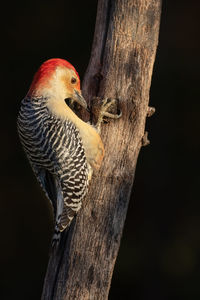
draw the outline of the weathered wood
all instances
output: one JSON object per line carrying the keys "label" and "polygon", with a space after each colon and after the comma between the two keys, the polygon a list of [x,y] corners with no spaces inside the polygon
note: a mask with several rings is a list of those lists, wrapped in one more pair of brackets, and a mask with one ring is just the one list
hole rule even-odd
{"label": "weathered wood", "polygon": [[102,127],[102,137],[105,147],[105,157],[100,171],[94,174],[84,206],[78,214],[69,231],[63,238],[62,247],[57,254],[51,254],[45,281],[42,299],[91,300],[107,300],[114,266],[119,247],[130,195],[133,182],[137,159],[141,147],[144,133],[146,117],[148,113],[149,92],[153,66],[158,40],[161,6],[161,0],[99,0],[98,9],[94,39],[90,62],[83,83],[83,93],[85,97],[91,103],[94,96],[118,98],[123,115],[121,119],[109,123]]}

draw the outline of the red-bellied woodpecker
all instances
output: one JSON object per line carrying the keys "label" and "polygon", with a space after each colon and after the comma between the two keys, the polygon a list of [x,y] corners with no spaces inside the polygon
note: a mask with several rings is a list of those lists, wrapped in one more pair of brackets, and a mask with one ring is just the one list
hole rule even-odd
{"label": "red-bellied woodpecker", "polygon": [[101,139],[97,131],[94,127],[80,119],[70,108],[66,103],[66,99],[71,99],[86,108],[87,105],[80,91],[80,80],[78,74],[73,66],[64,59],[50,59],[43,63],[35,75],[27,95],[22,101],[18,119],[18,131],[21,142],[36,176],[47,196],[51,201],[54,208],[55,220],[55,231],[52,242],[54,244],[59,241],[61,232],[70,224],[74,216],[81,207],[82,201],[87,192],[88,184],[92,174],[92,170],[100,167],[104,154],[104,147]]}

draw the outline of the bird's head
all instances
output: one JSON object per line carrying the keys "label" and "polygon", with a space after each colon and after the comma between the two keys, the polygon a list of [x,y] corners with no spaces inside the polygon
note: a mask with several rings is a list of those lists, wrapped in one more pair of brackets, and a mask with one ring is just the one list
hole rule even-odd
{"label": "bird's head", "polygon": [[42,64],[36,73],[34,77],[30,88],[27,95],[30,97],[44,97],[48,99],[54,103],[61,104],[69,98],[72,102],[74,101],[85,108],[87,108],[87,104],[81,93],[80,86],[80,79],[78,74],[74,67],[70,63],[63,59],[54,58],[46,61]]}

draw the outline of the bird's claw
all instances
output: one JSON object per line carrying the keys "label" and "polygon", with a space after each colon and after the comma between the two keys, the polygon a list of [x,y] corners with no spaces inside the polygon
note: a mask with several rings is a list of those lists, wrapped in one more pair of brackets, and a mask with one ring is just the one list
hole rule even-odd
{"label": "bird's claw", "polygon": [[118,108],[119,100],[117,99],[109,98],[105,98],[102,103],[100,109],[99,108],[97,122],[95,126],[96,127],[98,131],[100,131],[100,127],[102,122],[106,121],[108,121],[103,118],[106,118],[117,119],[121,117],[122,116],[122,112],[120,110],[118,113]]}

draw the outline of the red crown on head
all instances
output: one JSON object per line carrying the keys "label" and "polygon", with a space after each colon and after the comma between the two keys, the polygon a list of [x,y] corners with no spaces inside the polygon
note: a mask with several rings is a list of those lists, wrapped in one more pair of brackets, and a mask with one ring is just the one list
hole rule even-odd
{"label": "red crown on head", "polygon": [[63,59],[57,58],[53,58],[46,61],[40,66],[38,70],[35,74],[30,88],[28,94],[29,95],[31,95],[34,89],[37,88],[37,87],[41,81],[45,82],[46,80],[50,78],[52,74],[58,66],[63,66],[67,68],[71,69],[75,72],[80,80],[79,75],[75,68],[74,68],[72,64],[71,64],[67,61]]}

